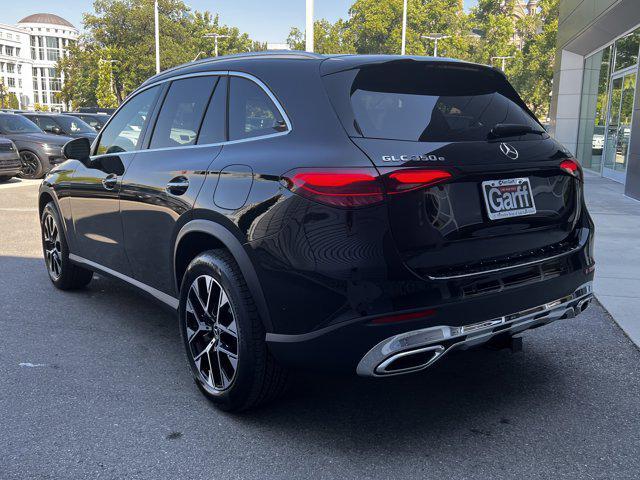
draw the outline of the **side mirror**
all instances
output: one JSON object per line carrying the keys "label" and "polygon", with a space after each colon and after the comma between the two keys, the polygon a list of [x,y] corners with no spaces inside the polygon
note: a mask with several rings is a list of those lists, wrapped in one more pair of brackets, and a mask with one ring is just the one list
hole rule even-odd
{"label": "side mirror", "polygon": [[81,137],[83,138],[77,138],[69,141],[63,146],[62,153],[66,159],[75,159],[80,161],[86,164],[90,158],[91,150],[91,144],[87,138]]}
{"label": "side mirror", "polygon": [[44,129],[45,132],[53,134],[59,135],[63,132],[62,131],[59,126],[52,126]]}

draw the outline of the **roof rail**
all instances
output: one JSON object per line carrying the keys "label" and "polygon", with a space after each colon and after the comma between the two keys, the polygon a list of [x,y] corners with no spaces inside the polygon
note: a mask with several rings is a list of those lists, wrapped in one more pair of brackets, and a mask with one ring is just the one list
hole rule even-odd
{"label": "roof rail", "polygon": [[163,71],[149,78],[145,83],[164,74],[179,70],[190,66],[199,65],[210,63],[214,63],[232,59],[252,58],[256,58],[272,56],[289,56],[292,58],[297,58],[320,59],[327,58],[327,56],[315,53],[295,50],[270,50],[266,51],[261,51],[233,54],[215,57],[209,57],[194,61],[181,64]]}

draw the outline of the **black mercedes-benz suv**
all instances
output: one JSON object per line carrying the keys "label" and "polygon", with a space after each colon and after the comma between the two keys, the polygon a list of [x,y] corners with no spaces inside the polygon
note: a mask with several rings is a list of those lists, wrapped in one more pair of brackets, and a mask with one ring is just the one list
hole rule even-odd
{"label": "black mercedes-benz suv", "polygon": [[273,398],[283,391],[291,368],[338,369],[374,378],[421,371],[454,350],[488,343],[504,347],[525,330],[579,314],[591,301],[593,272],[593,224],[584,204],[582,170],[570,153],[548,135],[501,73],[493,68],[446,59],[391,56],[326,56],[294,52],[251,54],[203,60],[166,71],[148,80],[119,107],[91,147],[85,139],[72,140],[64,148],[67,161],[55,167],[42,182],[39,199],[44,254],[49,275],[56,287],[67,290],[87,285],[96,271],[125,281],[176,310],[191,372],[200,390],[223,409],[242,410]]}

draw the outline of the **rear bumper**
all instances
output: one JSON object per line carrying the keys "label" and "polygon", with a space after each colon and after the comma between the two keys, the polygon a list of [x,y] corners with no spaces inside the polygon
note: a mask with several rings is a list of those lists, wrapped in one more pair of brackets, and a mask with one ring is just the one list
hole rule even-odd
{"label": "rear bumper", "polygon": [[385,339],[367,352],[357,365],[357,373],[362,376],[378,377],[410,373],[422,370],[432,365],[450,351],[457,349],[464,349],[486,343],[496,336],[506,334],[512,336],[523,331],[550,323],[556,320],[575,317],[587,308],[593,296],[592,282],[589,282],[565,297],[522,311],[477,323],[457,327],[447,326],[437,326],[408,332]]}
{"label": "rear bumper", "polygon": [[5,176],[9,175],[13,176],[19,173],[21,168],[21,163],[19,157],[15,155],[7,156],[9,155],[0,155],[0,175]]}
{"label": "rear bumper", "polygon": [[[583,301],[591,298],[591,285],[594,274],[593,265],[587,268],[580,259],[581,255],[573,254],[568,258],[578,263],[577,268],[563,275],[533,284],[489,294],[453,299],[447,302],[430,305],[434,314],[396,323],[377,324],[374,320],[379,319],[380,315],[363,317],[299,335],[268,333],[266,339],[272,353],[280,362],[294,368],[358,372],[362,375],[376,376],[375,369],[388,358],[409,348],[442,347],[431,350],[438,353],[437,358],[452,350],[465,348],[488,341],[495,335],[513,335],[524,330],[537,327],[558,319],[572,317]],[[394,340],[410,338],[409,344]],[[406,313],[417,311],[413,308]],[[403,313],[394,310],[393,314]]]}

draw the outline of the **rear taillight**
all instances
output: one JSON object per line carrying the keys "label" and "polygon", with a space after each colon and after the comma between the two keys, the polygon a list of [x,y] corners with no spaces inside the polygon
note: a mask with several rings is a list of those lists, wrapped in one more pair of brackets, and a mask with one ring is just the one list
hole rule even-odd
{"label": "rear taillight", "polygon": [[325,169],[305,168],[296,169],[286,173],[282,178],[283,185],[290,190],[295,193],[318,202],[337,207],[360,207],[373,205],[382,202],[385,194],[398,194],[434,185],[450,178],[452,173],[444,170],[430,169],[405,169],[385,172],[381,175],[376,168],[329,168]]}
{"label": "rear taillight", "polygon": [[411,170],[404,170],[392,172],[386,176],[386,185],[388,194],[396,194],[430,186],[448,179],[451,177],[451,173],[444,170],[420,169],[413,169]]}
{"label": "rear taillight", "polygon": [[568,159],[560,162],[560,168],[565,172],[578,179],[582,179],[582,172],[581,168],[579,164],[576,160],[572,159]]}
{"label": "rear taillight", "polygon": [[383,200],[383,189],[377,171],[373,168],[362,168],[354,169],[346,168],[344,169],[297,169],[289,172],[283,176],[283,181],[286,187],[293,192],[324,204],[341,207],[358,207],[376,204]]}

